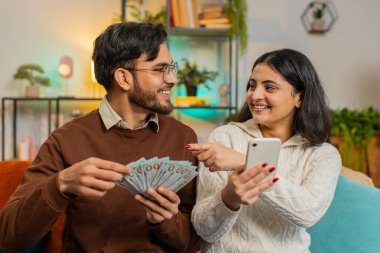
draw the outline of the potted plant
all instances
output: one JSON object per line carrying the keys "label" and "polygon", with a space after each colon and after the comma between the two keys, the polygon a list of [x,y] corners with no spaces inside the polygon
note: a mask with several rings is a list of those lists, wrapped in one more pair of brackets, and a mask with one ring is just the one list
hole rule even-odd
{"label": "potted plant", "polygon": [[247,47],[248,37],[247,27],[246,23],[246,19],[247,5],[245,0],[228,0],[225,6],[224,10],[227,15],[229,19],[231,24],[230,33],[231,36],[236,36],[239,40],[240,49],[240,53],[244,53]]}
{"label": "potted plant", "polygon": [[324,14],[324,5],[320,6],[322,7],[317,7],[313,12],[313,19],[311,23],[311,31],[314,32],[324,32],[325,30],[324,20],[322,19]]}
{"label": "potted plant", "polygon": [[[375,182],[380,179],[380,113],[371,107],[359,111],[345,108],[338,110],[331,110],[332,116],[332,143],[337,145],[341,155],[343,165],[364,172],[373,178]],[[371,175],[371,173],[377,173],[377,175]]]}
{"label": "potted plant", "polygon": [[38,84],[46,86],[50,86],[50,79],[34,73],[36,73],[36,72],[41,74],[45,73],[42,67],[36,64],[25,64],[20,66],[17,70],[17,72],[13,75],[14,79],[25,79],[29,81],[29,85],[26,86],[26,88],[25,93],[26,97],[39,97],[39,87],[35,84]]}
{"label": "potted plant", "polygon": [[203,67],[202,71],[196,63],[190,63],[187,59],[183,59],[184,64],[182,69],[180,69],[179,68],[177,76],[179,85],[180,84],[184,84],[186,88],[187,94],[187,96],[196,96],[197,89],[200,84],[203,84],[206,88],[210,89],[210,88],[207,83],[207,81],[212,81],[216,80],[217,72],[213,71],[209,71]]}
{"label": "potted plant", "polygon": [[161,23],[166,26],[166,10],[164,6],[162,6],[160,10],[156,13],[153,13],[147,10],[144,10],[140,7],[144,5],[144,0],[131,0],[127,1],[123,0],[124,2],[125,7],[129,10],[129,14],[131,18],[131,20],[127,20],[125,10],[124,8],[124,15],[119,15],[115,18],[114,22],[126,22],[131,21],[142,22],[157,23]]}

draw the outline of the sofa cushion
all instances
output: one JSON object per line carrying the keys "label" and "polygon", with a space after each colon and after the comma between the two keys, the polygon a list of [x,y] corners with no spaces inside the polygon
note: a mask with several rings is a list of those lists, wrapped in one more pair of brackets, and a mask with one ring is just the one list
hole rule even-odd
{"label": "sofa cushion", "polygon": [[312,253],[329,253],[354,252],[369,253],[380,252],[380,242],[379,238],[380,232],[380,190],[376,188],[365,186],[351,181],[341,176],[340,175],[335,195],[331,205],[322,219],[315,225],[307,230],[311,236],[311,245],[310,249]]}

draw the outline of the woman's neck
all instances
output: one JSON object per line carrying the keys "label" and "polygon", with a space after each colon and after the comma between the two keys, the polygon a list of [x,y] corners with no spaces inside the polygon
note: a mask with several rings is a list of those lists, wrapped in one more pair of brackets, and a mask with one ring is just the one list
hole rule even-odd
{"label": "woman's neck", "polygon": [[279,138],[283,144],[285,142],[293,136],[293,134],[291,130],[289,129],[283,128],[285,127],[272,128],[259,124],[259,127],[262,133],[263,137],[268,138]]}

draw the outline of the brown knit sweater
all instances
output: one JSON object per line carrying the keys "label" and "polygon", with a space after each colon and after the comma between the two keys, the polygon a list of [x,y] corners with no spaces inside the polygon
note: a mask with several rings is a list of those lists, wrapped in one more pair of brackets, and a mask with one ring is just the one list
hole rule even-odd
{"label": "brown knit sweater", "polygon": [[178,192],[181,201],[179,214],[172,219],[153,226],[148,224],[145,209],[128,191],[119,187],[115,187],[102,198],[76,198],[69,200],[60,193],[57,187],[57,172],[90,157],[96,157],[120,163],[127,164],[142,157],[148,158],[169,156],[173,160],[189,160],[195,165],[197,161],[184,149],[185,144],[196,142],[197,138],[193,130],[172,118],[164,116],[159,116],[159,129],[158,133],[151,124],[145,128],[137,130],[127,130],[114,127],[107,131],[104,126],[98,111],[96,110],[67,124],[53,132],[42,146],[35,160],[25,173],[21,183],[0,214],[0,243],[7,251],[12,252],[33,244],[48,232],[54,222],[62,212],[66,212],[67,217],[62,239],[63,245],[61,252],[178,252],[191,246],[196,241],[196,235],[190,222],[190,216],[195,200],[195,186],[194,181]]}

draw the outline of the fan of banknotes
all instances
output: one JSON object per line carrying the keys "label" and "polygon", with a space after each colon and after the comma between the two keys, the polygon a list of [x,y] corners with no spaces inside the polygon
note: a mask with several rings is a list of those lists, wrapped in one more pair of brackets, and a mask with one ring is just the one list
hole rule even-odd
{"label": "fan of banknotes", "polygon": [[148,187],[156,189],[161,186],[176,192],[178,191],[190,182],[194,177],[198,175],[197,166],[193,166],[189,161],[177,161],[171,160],[167,157],[159,158],[155,157],[148,160],[142,158],[127,165],[132,169],[132,175],[124,175],[123,181],[118,183],[119,186],[128,190],[132,195],[139,194],[147,198],[151,198],[146,192]]}

